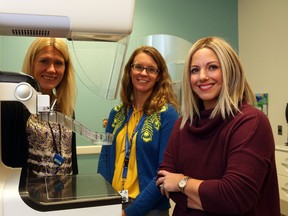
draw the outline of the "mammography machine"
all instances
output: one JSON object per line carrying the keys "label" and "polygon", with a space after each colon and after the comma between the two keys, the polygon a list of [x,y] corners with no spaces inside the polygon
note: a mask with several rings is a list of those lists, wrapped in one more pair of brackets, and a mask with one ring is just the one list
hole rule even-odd
{"label": "mammography machine", "polygon": [[[74,1],[64,0],[59,1],[53,0],[45,3],[37,0],[0,0],[0,35],[9,36],[58,37],[67,38],[68,40],[83,41],[106,41],[117,42],[128,36],[132,30],[135,0],[127,0],[123,1],[115,0],[97,0],[93,1],[89,0]],[[112,216],[117,215],[121,215],[122,204],[121,203],[121,197],[103,177],[97,174],[93,175],[51,176],[35,178],[30,178],[25,170],[21,168],[14,168],[8,167],[2,162],[1,151],[3,143],[0,144],[0,216],[27,216],[50,215],[72,216],[85,215],[85,216],[106,215]],[[50,114],[50,103],[49,96],[41,94],[36,82],[32,78],[27,75],[0,71],[0,101],[19,101],[23,103],[31,113],[44,115],[44,121]],[[63,188],[64,182],[70,186],[67,188]],[[1,126],[0,128],[0,138],[1,136]]]}

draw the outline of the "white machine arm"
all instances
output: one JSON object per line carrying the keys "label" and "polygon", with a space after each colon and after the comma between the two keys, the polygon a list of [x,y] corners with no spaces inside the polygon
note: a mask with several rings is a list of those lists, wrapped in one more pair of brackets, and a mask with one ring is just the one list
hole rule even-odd
{"label": "white machine arm", "polygon": [[135,0],[127,0],[123,1],[115,0],[97,0],[99,1],[83,0],[79,1],[63,0],[59,1],[53,0],[48,4],[43,5],[43,2],[38,0],[0,0],[0,35],[23,36],[46,37],[61,37],[73,40],[98,41],[117,41],[131,34],[133,23]]}
{"label": "white machine arm", "polygon": [[[102,41],[111,42],[120,41],[131,34],[134,17],[134,10],[135,0],[127,0],[123,1],[115,0],[97,0],[93,1],[89,0],[63,0],[59,1],[53,0],[43,6],[43,1],[35,0],[0,0],[0,35],[13,36],[52,37],[59,37],[66,38],[70,40],[91,41]],[[0,160],[0,216],[13,216],[17,215],[30,216],[48,215],[75,216],[81,215],[90,216],[101,215],[120,216],[122,211],[122,199],[118,192],[99,174],[67,176],[72,178],[71,185],[77,184],[72,191],[75,196],[71,197],[67,197],[65,193],[59,193],[58,187],[51,187],[51,185],[59,185],[59,180],[53,176],[47,176],[39,185],[36,181],[30,186],[26,184],[28,178],[23,174],[26,172],[23,168],[21,175],[21,168],[14,168],[6,167]],[[50,111],[50,99],[43,95],[30,83],[24,80],[13,81],[4,79],[0,77],[0,101],[20,101],[28,108],[31,113],[41,114],[44,120],[44,114],[47,114],[48,121],[51,121],[51,113],[54,118],[54,113]],[[86,129],[82,124],[79,128],[70,126],[76,132],[97,143],[97,134]],[[46,186],[46,193],[36,193],[30,194],[28,189],[32,188],[37,190],[37,185]],[[66,117],[56,112],[56,121],[59,121],[59,116],[63,119],[65,125]],[[33,195],[40,200],[35,200],[29,195]],[[51,193],[60,197],[50,197]],[[74,124],[78,122],[72,120],[69,122]],[[51,181],[56,184],[45,184]],[[19,187],[24,188],[22,193]],[[47,200],[39,199],[43,197]]]}
{"label": "white machine arm", "polygon": [[[121,197],[101,175],[94,175],[82,177],[77,175],[59,177],[47,176],[49,177],[30,179],[33,184],[27,186],[27,178],[25,168],[21,175],[21,168],[10,168],[5,166],[2,162],[2,154],[0,149],[0,169],[1,173],[0,178],[0,216],[24,215],[26,216],[51,215],[49,211],[54,211],[53,215],[71,216],[82,215],[105,215],[121,215]],[[74,120],[58,112],[50,111],[50,99],[49,95],[42,95],[37,82],[33,78],[26,74],[10,72],[0,72],[0,101],[20,101],[26,106],[31,113],[36,114],[44,120],[51,122],[57,122],[67,127],[96,144],[111,144],[112,135],[108,134],[101,134],[90,131],[81,124]],[[95,181],[96,185],[91,187],[84,197],[78,196],[76,192],[73,192],[74,196],[67,198],[64,193],[55,193],[55,191],[61,191],[63,183],[61,177],[66,182],[67,177],[71,185],[65,185],[71,187],[71,190],[79,187],[83,187],[90,178],[90,184]],[[34,193],[42,193],[41,195],[34,197]],[[48,197],[52,194],[59,194],[55,197]],[[39,192],[41,187],[47,190]],[[76,184],[79,185],[74,188],[72,186]],[[54,187],[47,187],[52,184]],[[55,186],[60,184],[60,188]]]}
{"label": "white machine arm", "polygon": [[102,133],[94,132],[88,129],[82,124],[74,119],[59,112],[53,111],[49,112],[43,112],[39,113],[40,119],[43,121],[52,122],[56,122],[66,127],[85,138],[86,139],[96,145],[111,145],[112,143],[113,135],[110,133]]}
{"label": "white machine arm", "polygon": [[33,78],[28,75],[19,73],[7,72],[0,72],[0,101],[18,101],[22,103],[26,106],[30,113],[35,114],[42,112],[50,112],[50,99],[49,95],[42,95],[42,93],[35,90],[39,88],[37,82]]}
{"label": "white machine arm", "polygon": [[108,133],[102,133],[94,132],[88,129],[82,124],[74,119],[63,114],[59,112],[56,112],[50,109],[50,99],[49,95],[44,95],[40,92],[38,84],[33,78],[28,75],[20,73],[8,72],[0,72],[0,89],[4,90],[0,92],[0,101],[18,101],[24,104],[28,109],[30,113],[39,115],[42,121],[52,122],[56,122],[66,127],[85,138],[94,144],[101,145],[110,145],[112,142],[112,134]]}

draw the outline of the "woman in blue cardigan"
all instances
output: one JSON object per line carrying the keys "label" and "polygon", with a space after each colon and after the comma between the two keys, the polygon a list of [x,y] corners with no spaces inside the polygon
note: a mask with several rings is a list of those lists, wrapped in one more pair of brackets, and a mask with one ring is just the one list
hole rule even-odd
{"label": "woman in blue cardigan", "polygon": [[172,84],[165,60],[157,49],[149,46],[143,46],[136,49],[132,54],[125,67],[122,80],[121,97],[121,104],[113,108],[110,113],[106,130],[114,135],[112,146],[103,146],[101,152],[98,167],[98,172],[103,175],[122,196],[123,204],[123,208],[122,215],[133,216],[150,216],[155,215],[159,216],[163,215],[168,216],[170,205],[168,199],[162,195],[155,183],[158,168],[161,162],[165,148],[174,124],[178,117],[178,102],[172,87]]}

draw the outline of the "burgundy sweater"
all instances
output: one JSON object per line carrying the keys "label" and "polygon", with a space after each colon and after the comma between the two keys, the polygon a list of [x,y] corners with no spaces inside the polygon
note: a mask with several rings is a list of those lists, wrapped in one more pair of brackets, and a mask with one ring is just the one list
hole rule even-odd
{"label": "burgundy sweater", "polygon": [[275,161],[275,148],[273,136],[269,121],[265,115],[257,109],[245,103],[240,108],[241,112],[234,117],[224,120],[219,116],[210,120],[209,118],[211,111],[201,111],[201,119],[196,118],[191,126],[189,121],[182,130],[179,129],[181,120],[180,118],[174,126],[164,157],[163,162],[160,168],[171,172],[180,173],[196,179],[205,180],[199,187],[199,195],[204,211],[195,210],[187,207],[187,196],[180,192],[169,194],[176,204],[173,214],[173,216],[180,216],[189,215],[193,216],[232,215],[259,216],[280,216],[279,194]]}

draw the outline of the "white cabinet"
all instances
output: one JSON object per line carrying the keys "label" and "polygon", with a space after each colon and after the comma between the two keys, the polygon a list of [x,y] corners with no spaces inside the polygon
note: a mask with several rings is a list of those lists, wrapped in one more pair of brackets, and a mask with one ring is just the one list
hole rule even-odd
{"label": "white cabinet", "polygon": [[280,198],[286,201],[288,201],[288,152],[277,150],[276,153],[276,163],[277,167],[278,179],[280,194]]}
{"label": "white cabinet", "polygon": [[278,178],[279,189],[281,204],[281,213],[288,216],[288,146],[276,146],[276,150],[275,154],[276,158],[276,162]]}

